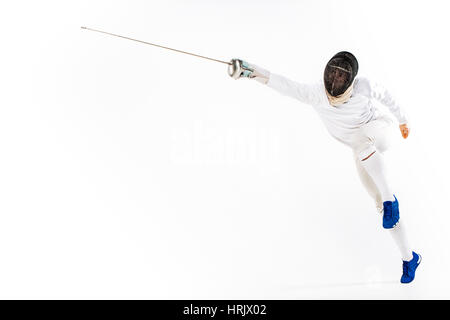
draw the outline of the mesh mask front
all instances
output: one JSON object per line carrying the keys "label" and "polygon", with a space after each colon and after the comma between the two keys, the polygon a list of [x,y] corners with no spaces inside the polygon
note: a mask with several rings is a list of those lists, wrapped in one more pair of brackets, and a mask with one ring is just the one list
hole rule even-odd
{"label": "mesh mask front", "polygon": [[356,75],[358,70],[358,64],[355,57],[351,53],[345,52],[340,52],[331,58],[327,64],[325,68],[324,75],[324,84],[327,91],[330,95],[336,97],[342,94],[351,86]]}

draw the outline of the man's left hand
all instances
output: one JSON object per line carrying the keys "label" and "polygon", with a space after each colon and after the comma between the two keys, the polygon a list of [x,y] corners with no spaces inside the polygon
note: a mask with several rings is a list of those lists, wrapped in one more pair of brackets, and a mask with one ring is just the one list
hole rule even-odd
{"label": "man's left hand", "polygon": [[408,125],[409,124],[402,124],[400,125],[399,126],[400,130],[403,137],[405,140],[409,135],[410,129]]}

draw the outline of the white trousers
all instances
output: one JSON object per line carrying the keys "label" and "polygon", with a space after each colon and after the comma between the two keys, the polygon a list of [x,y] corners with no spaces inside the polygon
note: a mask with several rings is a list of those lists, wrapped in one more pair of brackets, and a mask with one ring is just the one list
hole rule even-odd
{"label": "white trousers", "polygon": [[361,161],[375,151],[383,153],[389,148],[394,130],[394,121],[387,116],[382,116],[377,119],[370,122],[361,127],[352,139],[352,147],[357,170],[362,183],[371,197],[374,199],[376,207],[381,214],[383,207],[383,203],[381,199],[381,194],[374,182],[362,165]]}

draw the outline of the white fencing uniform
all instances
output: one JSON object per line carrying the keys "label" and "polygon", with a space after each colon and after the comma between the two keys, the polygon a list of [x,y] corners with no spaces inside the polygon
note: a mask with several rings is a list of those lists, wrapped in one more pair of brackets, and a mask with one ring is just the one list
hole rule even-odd
{"label": "white fencing uniform", "polygon": [[371,99],[376,99],[387,107],[398,120],[401,125],[407,122],[405,114],[388,91],[379,85],[371,83],[365,78],[357,77],[354,82],[352,95],[349,101],[340,105],[334,106],[330,106],[323,83],[311,84],[301,84],[276,74],[271,73],[268,80],[267,85],[282,94],[292,97],[312,106],[320,116],[330,134],[339,141],[351,147],[354,134],[364,125],[376,119],[381,115],[379,110],[372,103]]}
{"label": "white fencing uniform", "polygon": [[[372,103],[372,99],[376,99],[386,106],[402,125],[407,122],[406,115],[386,89],[379,85],[374,84],[365,78],[357,77],[354,82],[352,96],[346,103],[334,106],[329,103],[323,83],[309,84],[301,84],[276,74],[269,73],[268,86],[284,95],[292,97],[312,106],[324,123],[329,133],[337,140],[353,149],[355,156],[355,160],[362,160],[376,150],[382,153],[387,150],[394,125],[393,121],[379,110]],[[369,175],[362,166],[360,161],[356,161],[357,170],[364,186],[376,202],[378,208],[382,207],[380,194]]]}
{"label": "white fencing uniform", "polygon": [[[386,192],[390,192],[384,170],[383,160],[381,154],[388,149],[391,135],[395,126],[393,121],[388,115],[384,114],[372,104],[372,99],[376,99],[388,108],[401,125],[407,123],[406,115],[386,89],[379,85],[371,83],[367,78],[357,77],[354,82],[352,95],[347,102],[333,106],[329,102],[323,83],[311,84],[301,84],[276,74],[263,70],[268,77],[267,85],[280,93],[294,98],[313,107],[324,123],[328,131],[334,138],[353,149],[357,171],[364,186],[369,194],[374,200],[378,212],[383,213],[383,203]],[[408,261],[413,258],[403,225],[399,222],[396,227],[389,230],[400,251],[403,260]],[[376,157],[372,156],[370,167],[363,160],[376,153]],[[384,186],[384,190],[380,190],[380,186]],[[367,171],[371,167],[371,174]],[[375,164],[375,171],[372,165]]]}

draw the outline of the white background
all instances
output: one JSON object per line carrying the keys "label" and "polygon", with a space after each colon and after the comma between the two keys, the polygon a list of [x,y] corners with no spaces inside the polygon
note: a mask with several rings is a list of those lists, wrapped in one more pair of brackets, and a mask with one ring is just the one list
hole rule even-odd
{"label": "white background", "polygon": [[[0,299],[327,299],[413,299],[450,298],[449,210],[448,83],[450,52],[448,42],[448,6],[446,1],[124,1],[2,1],[0,12]],[[401,259],[372,202],[359,181],[350,150],[331,138],[312,108],[282,96],[254,81],[230,79],[225,65],[79,29],[84,25],[225,60],[238,57],[304,83],[320,80],[325,63],[336,51],[349,50],[360,60],[360,74],[381,82],[394,92],[411,118],[411,136],[405,141],[399,135],[387,156],[392,181],[413,248],[423,255],[423,262],[412,285],[400,285]]]}

